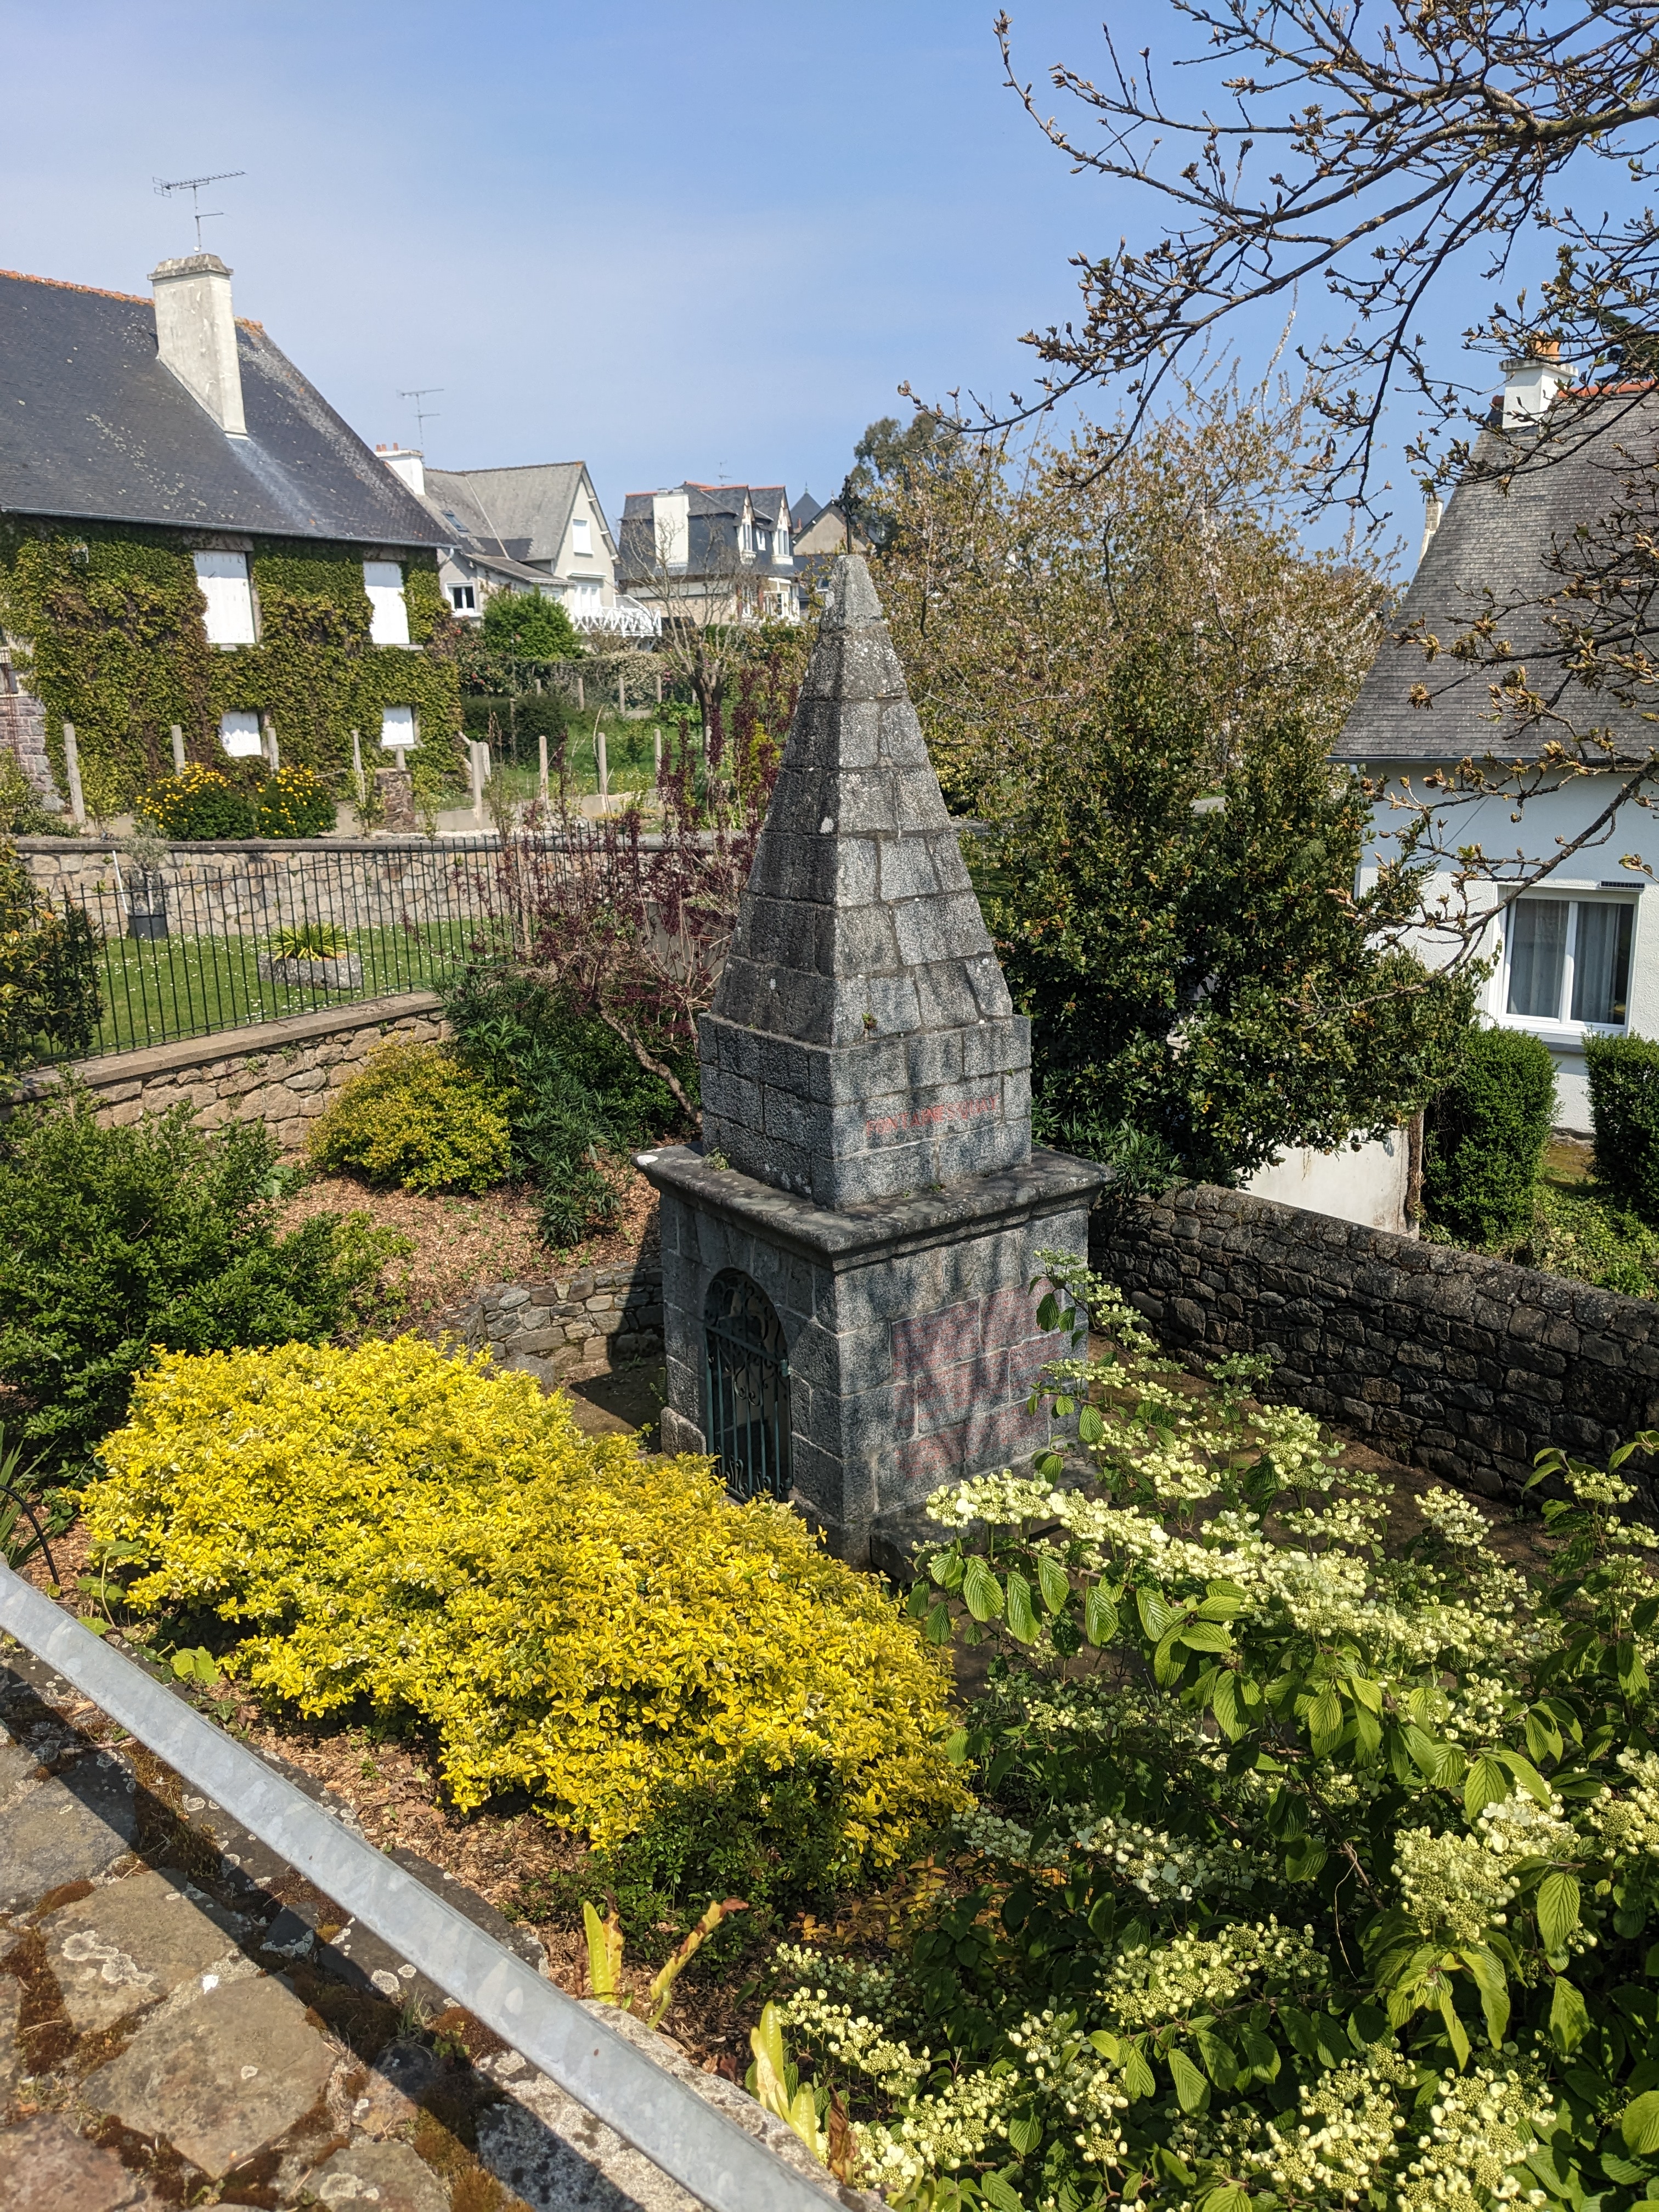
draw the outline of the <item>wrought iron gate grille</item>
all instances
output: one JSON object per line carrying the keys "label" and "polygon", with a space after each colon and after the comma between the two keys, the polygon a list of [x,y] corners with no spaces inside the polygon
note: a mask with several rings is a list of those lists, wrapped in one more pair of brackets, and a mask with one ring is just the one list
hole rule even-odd
{"label": "wrought iron gate grille", "polygon": [[705,1436],[728,1490],[741,1501],[764,1495],[787,1501],[791,1492],[789,1370],[781,1328],[769,1301],[753,1283],[734,1272],[717,1276],[706,1304]]}

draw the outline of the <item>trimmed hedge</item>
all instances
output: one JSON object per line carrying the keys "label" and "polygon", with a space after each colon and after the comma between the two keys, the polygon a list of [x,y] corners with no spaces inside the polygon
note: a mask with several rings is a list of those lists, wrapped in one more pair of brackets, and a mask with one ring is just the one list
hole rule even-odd
{"label": "trimmed hedge", "polygon": [[1594,1164],[1596,1178],[1610,1201],[1635,1212],[1646,1222],[1659,1226],[1659,1041],[1625,1036],[1614,1037],[1587,1037],[1584,1042],[1595,1136]]}
{"label": "trimmed hedge", "polygon": [[1534,1186],[1555,1116],[1556,1075],[1553,1058],[1541,1040],[1525,1032],[1494,1027],[1477,1031],[1469,1037],[1461,1073],[1431,1108],[1423,1194],[1431,1219],[1462,1241],[1492,1246],[1525,1233],[1532,1222]]}

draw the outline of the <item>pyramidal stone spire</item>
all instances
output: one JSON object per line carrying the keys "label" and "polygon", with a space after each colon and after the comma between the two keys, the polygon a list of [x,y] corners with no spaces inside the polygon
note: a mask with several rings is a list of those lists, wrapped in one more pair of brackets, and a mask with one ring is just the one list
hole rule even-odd
{"label": "pyramidal stone spire", "polygon": [[704,1146],[752,1177],[836,1209],[939,1188],[1022,1164],[1030,1158],[1029,1023],[1013,1012],[865,561],[849,555],[834,562],[822,623],[785,750],[723,975],[700,1029]]}

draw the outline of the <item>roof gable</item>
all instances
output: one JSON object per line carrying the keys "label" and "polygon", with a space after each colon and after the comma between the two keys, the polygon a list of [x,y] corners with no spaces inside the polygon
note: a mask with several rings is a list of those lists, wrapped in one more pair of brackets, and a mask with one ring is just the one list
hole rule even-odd
{"label": "roof gable", "polygon": [[105,520],[390,545],[433,545],[442,534],[421,505],[255,323],[238,321],[237,343],[248,436],[229,438],[157,357],[154,312],[148,299],[0,272],[0,512],[71,520]]}

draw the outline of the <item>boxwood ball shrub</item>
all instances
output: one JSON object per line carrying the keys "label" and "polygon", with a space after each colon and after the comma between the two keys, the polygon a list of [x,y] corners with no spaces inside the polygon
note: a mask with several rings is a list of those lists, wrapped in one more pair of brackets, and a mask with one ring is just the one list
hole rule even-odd
{"label": "boxwood ball shrub", "polygon": [[1553,1059],[1542,1040],[1522,1031],[1489,1027],[1469,1036],[1460,1075],[1430,1109],[1423,1193],[1431,1219],[1456,1237],[1475,1244],[1492,1245],[1523,1233],[1531,1223],[1534,1190],[1555,1116],[1556,1079]]}
{"label": "boxwood ball shrub", "polygon": [[1617,1451],[1606,1472],[1551,1452],[1538,1468],[1545,1508],[1525,1571],[1508,1557],[1514,1526],[1453,1488],[1430,1486],[1396,1518],[1389,1484],[1352,1466],[1309,1413],[1265,1401],[1266,1361],[1218,1360],[1201,1395],[1178,1389],[1126,1300],[1073,1265],[1046,1255],[1058,1280],[1039,1315],[1081,1356],[1092,1323],[1113,1356],[1057,1361],[1051,1406],[1075,1413],[1093,1475],[1046,1453],[1030,1471],[983,1476],[927,1500],[945,1535],[924,1553],[912,1602],[932,1635],[979,1644],[985,1688],[954,1747],[973,1771],[981,1802],[934,1860],[955,1878],[896,1899],[899,1935],[875,1956],[850,1925],[779,1950],[783,2027],[823,2114],[833,2090],[852,2125],[840,2170],[907,2206],[1153,2212],[1626,2212],[1659,2201],[1659,1540],[1626,1474],[1659,1449],[1654,1432]]}
{"label": "boxwood ball shrub", "polygon": [[[830,1559],[787,1508],[731,1503],[700,1458],[647,1462],[631,1437],[585,1437],[562,1395],[544,1396],[535,1382],[407,1337],[346,1349],[292,1345],[258,1352],[163,1358],[140,1382],[127,1424],[101,1446],[104,1475],[87,1500],[94,1534],[141,1550],[131,1604],[217,1617],[230,1671],[276,1705],[315,1718],[362,1711],[430,1733],[446,1790],[462,1811],[508,1791],[527,1791],[553,1818],[603,1846],[617,1844],[690,1790],[716,1802],[730,1791],[782,1862],[798,1849],[793,1778],[804,1771],[834,1782],[838,1875],[892,1864],[916,1828],[965,1802],[943,1749],[948,1671],[879,1583]],[[772,1777],[777,1803],[769,1812],[755,1774]]]}
{"label": "boxwood ball shrub", "polygon": [[1659,1227],[1659,1041],[1633,1036],[1592,1037],[1584,1038],[1595,1139],[1594,1164],[1596,1179],[1613,1204],[1631,1209],[1649,1224]]}
{"label": "boxwood ball shrub", "polygon": [[393,1040],[380,1047],[361,1074],[349,1081],[315,1124],[307,1153],[313,1164],[330,1172],[356,1175],[375,1188],[394,1185],[424,1194],[448,1190],[479,1193],[508,1176],[513,1158],[508,1121],[499,1092],[462,1066],[450,1051],[436,1044]]}

